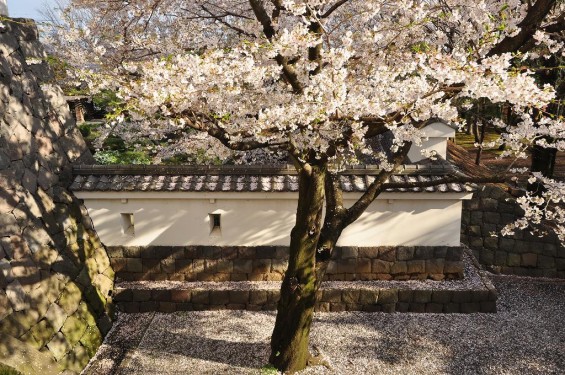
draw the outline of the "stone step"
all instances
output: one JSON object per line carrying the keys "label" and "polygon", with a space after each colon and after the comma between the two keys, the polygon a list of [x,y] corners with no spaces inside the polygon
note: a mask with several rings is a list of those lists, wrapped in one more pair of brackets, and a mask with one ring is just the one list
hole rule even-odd
{"label": "stone step", "polygon": [[[460,280],[439,281],[427,280],[392,281],[333,281],[323,282],[319,293],[316,311],[329,312],[345,311],[459,313],[496,312],[497,292],[484,271],[480,270],[474,260],[469,254],[464,254],[465,277]],[[128,313],[154,311],[164,312],[231,309],[238,310],[276,310],[281,282],[268,281],[214,282],[146,281],[130,281],[116,284],[114,300],[120,310]]]}

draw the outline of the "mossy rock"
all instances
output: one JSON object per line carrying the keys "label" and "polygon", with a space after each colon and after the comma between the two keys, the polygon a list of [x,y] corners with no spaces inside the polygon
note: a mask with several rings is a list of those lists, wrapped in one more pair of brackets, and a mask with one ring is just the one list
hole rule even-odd
{"label": "mossy rock", "polygon": [[77,309],[82,299],[82,292],[78,286],[75,283],[71,282],[67,284],[67,285],[59,300],[59,304],[65,311],[69,315],[74,313]]}
{"label": "mossy rock", "polygon": [[96,325],[88,327],[85,333],[80,340],[80,342],[84,347],[90,357],[94,356],[94,355],[101,344],[103,339],[99,329]]}
{"label": "mossy rock", "polygon": [[72,315],[67,318],[61,330],[64,335],[68,341],[73,346],[77,344],[85,332],[87,328],[87,323],[79,318],[75,315]]}

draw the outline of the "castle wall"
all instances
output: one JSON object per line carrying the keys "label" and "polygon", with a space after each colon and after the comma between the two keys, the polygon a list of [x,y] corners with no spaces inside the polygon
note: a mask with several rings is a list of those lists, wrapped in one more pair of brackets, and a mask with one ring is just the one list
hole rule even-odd
{"label": "castle wall", "polygon": [[33,21],[24,19],[10,19],[1,21],[0,30],[0,361],[25,373],[57,373],[63,370],[79,372],[94,354],[111,325],[111,293],[114,277],[106,251],[93,229],[86,210],[67,188],[72,174],[71,163],[92,162],[92,157],[72,119],[61,89],[45,82],[51,77],[45,59],[46,55],[38,38],[38,31]]}

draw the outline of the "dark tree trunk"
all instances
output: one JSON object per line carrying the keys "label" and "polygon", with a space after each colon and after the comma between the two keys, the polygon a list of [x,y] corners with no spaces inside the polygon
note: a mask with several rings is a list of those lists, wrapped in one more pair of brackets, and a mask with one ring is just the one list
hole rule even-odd
{"label": "dark tree trunk", "polygon": [[[556,160],[557,150],[554,148],[545,148],[541,146],[535,145],[531,148],[532,161],[531,166],[531,172],[540,172],[544,176],[549,178],[553,177],[554,169]],[[531,192],[540,195],[545,191],[544,185],[538,181],[533,182],[535,183],[528,183],[527,189]]]}
{"label": "dark tree trunk", "polygon": [[475,116],[473,127],[475,139],[475,142],[479,144],[479,145],[477,149],[475,160],[475,165],[480,165],[481,157],[482,157],[483,145],[482,145],[484,141],[486,130],[487,124],[483,122],[482,126],[478,126],[478,120]]}
{"label": "dark tree trunk", "polygon": [[[349,208],[343,207],[343,199],[338,177],[327,172],[327,163],[321,162],[316,165],[303,164],[297,168],[299,173],[299,193],[296,223],[291,233],[289,264],[281,288],[281,293],[274,330],[271,339],[271,353],[269,361],[278,369],[286,373],[300,371],[306,367],[310,358],[309,347],[309,334],[318,293],[334,248],[344,228],[356,220],[380,193],[385,182],[394,172],[382,170],[364,194]],[[406,143],[392,160],[396,167],[402,163],[410,149],[411,143]],[[322,227],[322,215],[325,202],[325,216]]]}
{"label": "dark tree trunk", "polygon": [[271,339],[271,351],[270,362],[279,370],[292,373],[304,369],[310,357],[309,348],[309,335],[319,283],[316,282],[316,256],[321,227],[321,221],[324,204],[324,190],[325,166],[308,166],[299,170],[299,193],[296,223],[291,233],[289,264],[281,288],[281,292],[275,326]]}

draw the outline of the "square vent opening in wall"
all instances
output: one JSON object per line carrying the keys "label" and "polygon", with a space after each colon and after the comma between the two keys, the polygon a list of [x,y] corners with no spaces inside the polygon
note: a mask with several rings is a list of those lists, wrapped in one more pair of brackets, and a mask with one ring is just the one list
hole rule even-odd
{"label": "square vent opening in wall", "polygon": [[122,225],[122,234],[130,236],[134,236],[135,232],[134,227],[134,218],[133,213],[121,213]]}
{"label": "square vent opening in wall", "polygon": [[211,213],[209,214],[210,228],[210,235],[221,235],[221,213]]}

